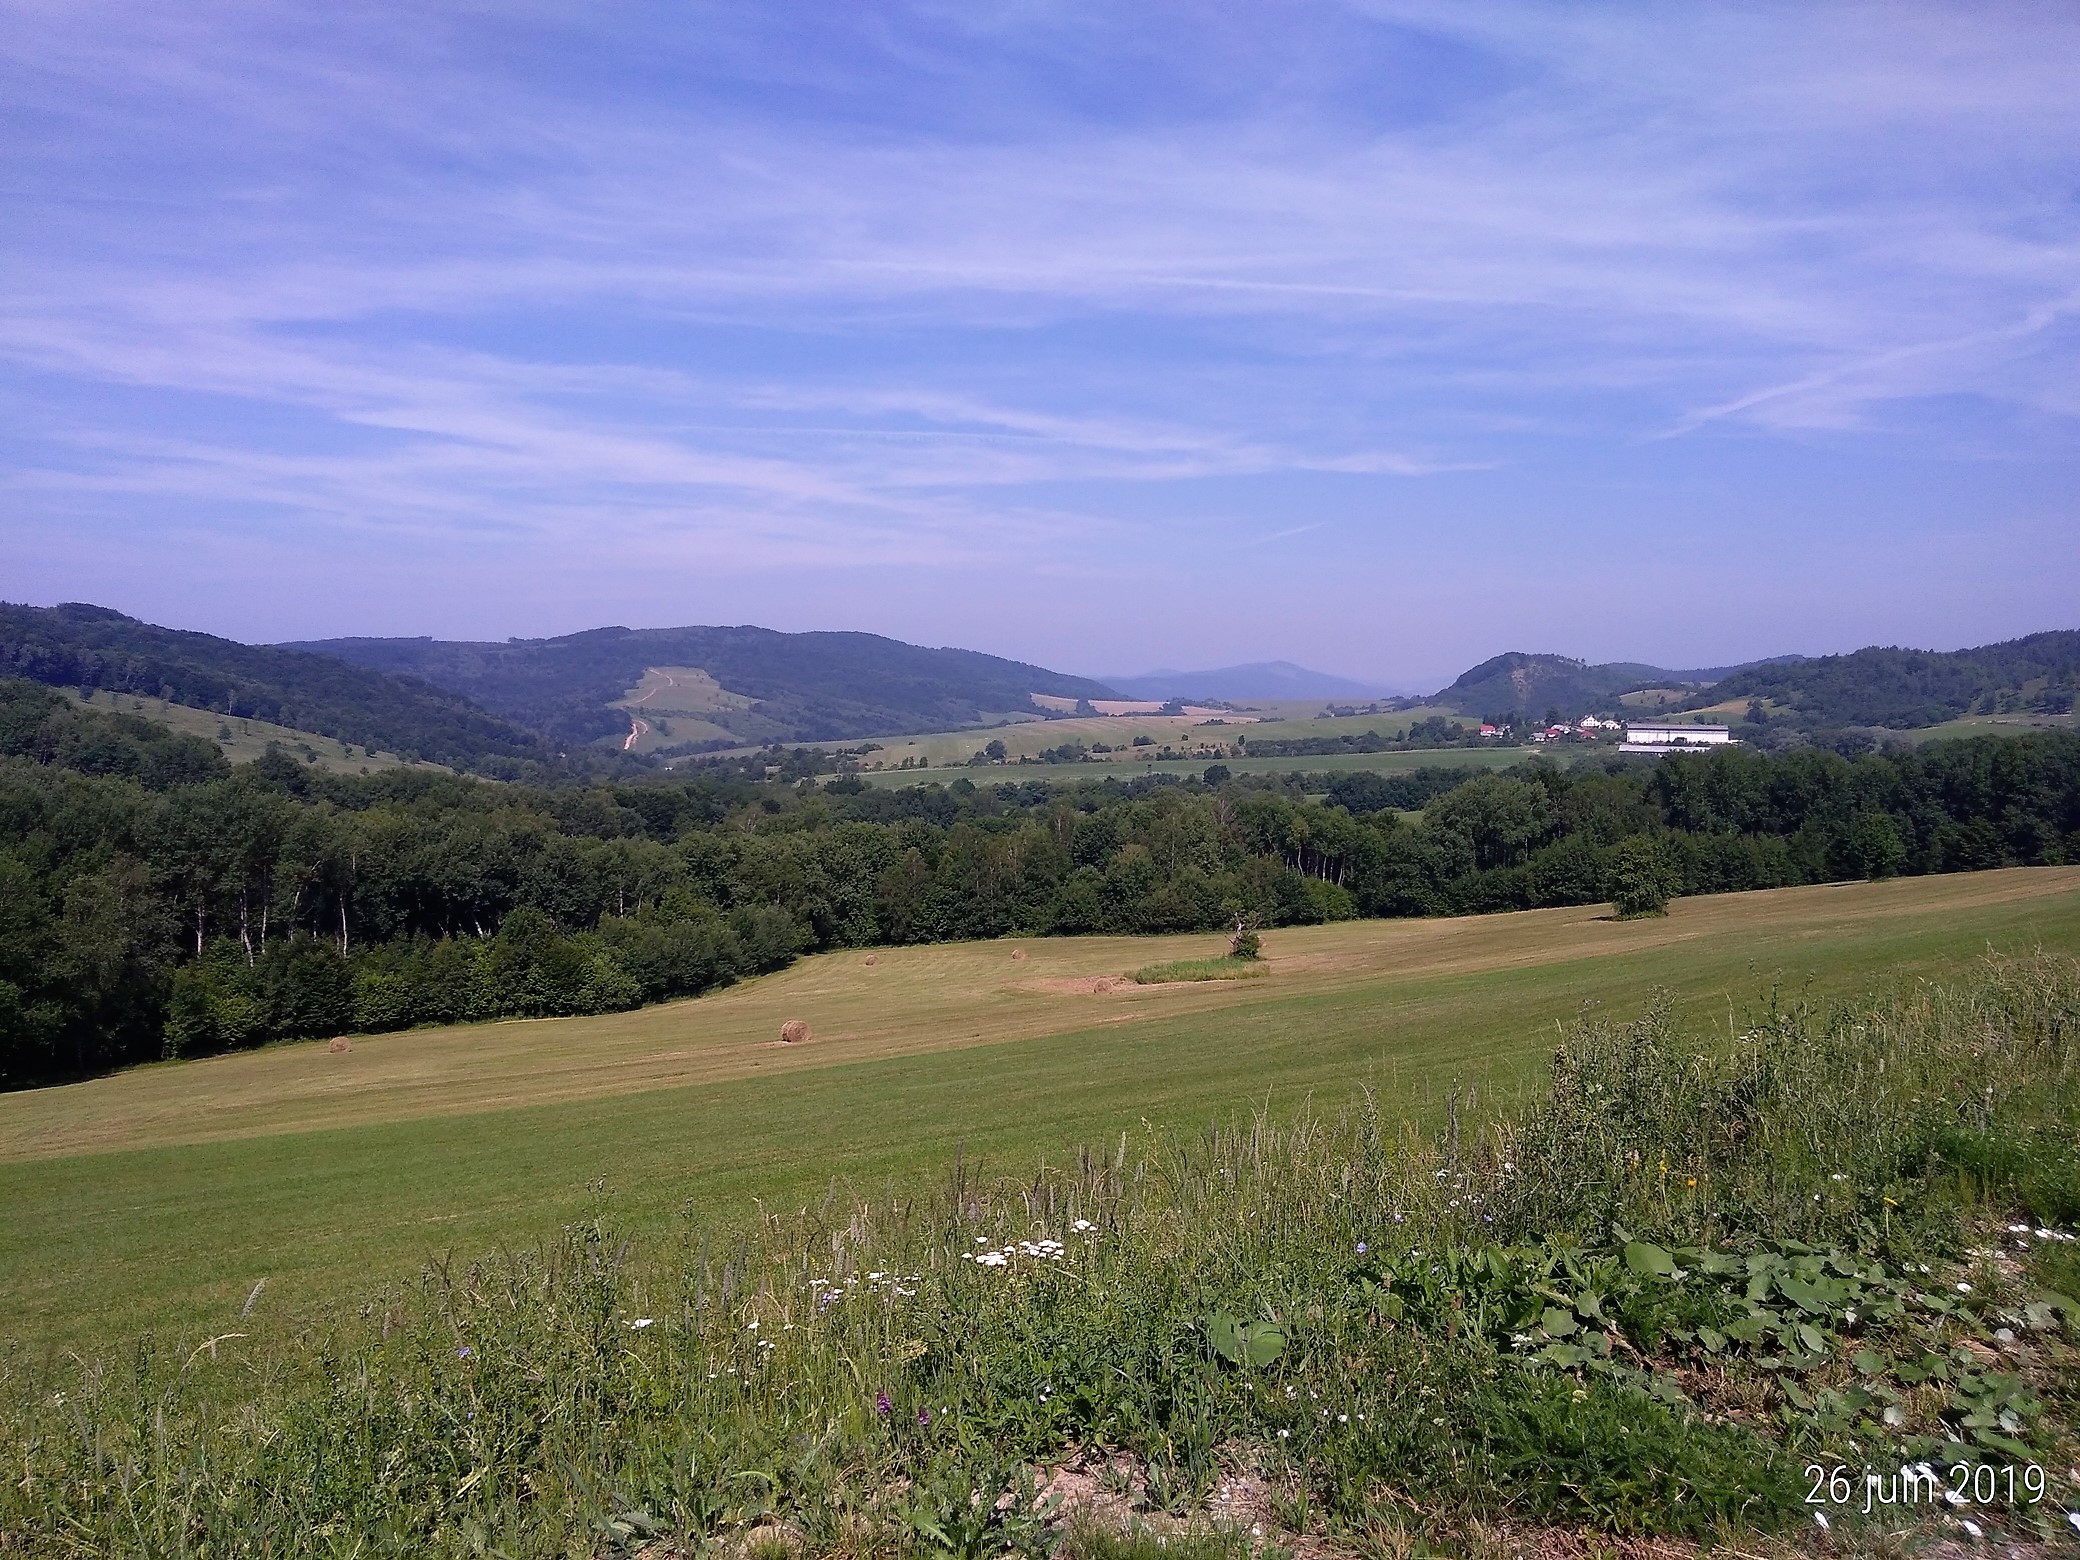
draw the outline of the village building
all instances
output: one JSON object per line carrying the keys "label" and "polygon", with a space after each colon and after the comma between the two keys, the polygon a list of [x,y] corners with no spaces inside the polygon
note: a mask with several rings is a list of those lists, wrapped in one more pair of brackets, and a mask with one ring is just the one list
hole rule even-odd
{"label": "village building", "polygon": [[1652,723],[1634,722],[1626,726],[1621,752],[1663,754],[1726,745],[1735,741],[1726,726],[1703,723]]}

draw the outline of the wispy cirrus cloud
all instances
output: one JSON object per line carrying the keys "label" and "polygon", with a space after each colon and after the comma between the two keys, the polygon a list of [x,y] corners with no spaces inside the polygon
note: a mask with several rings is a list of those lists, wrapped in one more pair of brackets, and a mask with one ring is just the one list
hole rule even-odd
{"label": "wispy cirrus cloud", "polygon": [[1414,490],[1492,473],[1484,535],[1551,547],[1565,512],[1540,510],[1540,473],[1718,434],[1785,443],[1898,434],[2024,461],[2052,459],[2074,413],[2080,26],[2063,11],[1767,6],[1675,15],[1618,7],[1317,3],[1259,15],[1191,6],[1119,12],[1089,5],[646,11],[611,26],[576,7],[430,11],[409,31],[352,6],[305,14],[220,0],[111,17],[12,0],[9,269],[0,344],[15,407],[8,487],[32,524],[78,528],[154,513],[207,529],[212,507],[310,537],[459,535],[510,548],[667,550],[714,572],[887,563],[982,570],[1085,548],[1154,561],[1223,514],[1257,541],[1338,535],[1311,506],[1364,504],[1394,526]]}

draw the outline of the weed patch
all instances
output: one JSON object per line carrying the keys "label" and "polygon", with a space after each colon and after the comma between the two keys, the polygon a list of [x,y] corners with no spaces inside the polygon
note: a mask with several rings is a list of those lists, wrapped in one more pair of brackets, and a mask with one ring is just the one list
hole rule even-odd
{"label": "weed patch", "polygon": [[1255,959],[1229,956],[1223,957],[1170,961],[1146,966],[1133,972],[1130,979],[1139,985],[1257,978],[1268,972],[1268,966]]}

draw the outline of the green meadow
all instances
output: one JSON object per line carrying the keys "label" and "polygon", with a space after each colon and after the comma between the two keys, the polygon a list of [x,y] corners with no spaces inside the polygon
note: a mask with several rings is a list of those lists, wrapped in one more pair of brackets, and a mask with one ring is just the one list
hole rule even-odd
{"label": "green meadow", "polygon": [[[355,746],[330,737],[253,718],[226,715],[152,697],[102,690],[83,700],[76,689],[60,689],[74,704],[101,712],[136,716],[214,742],[232,763],[250,762],[263,756],[272,744],[325,770],[342,774],[373,773],[408,765],[395,753]],[[409,766],[445,771],[444,766],[422,763]]]}
{"label": "green meadow", "polygon": [[[835,1182],[868,1189],[943,1175],[955,1161],[1013,1174],[1073,1157],[1079,1145],[1346,1100],[1368,1087],[1394,1112],[1424,1114],[1456,1086],[1478,1087],[1489,1102],[1539,1079],[1558,1025],[1594,1007],[1623,1014],[1665,989],[1685,1022],[1725,1026],[1773,999],[1858,992],[1958,969],[1988,949],[2080,951],[2080,868],[2037,868],[1681,900],[1665,920],[1616,922],[1593,906],[1447,921],[1360,922],[1267,933],[1263,978],[1135,988],[1117,977],[1154,962],[1219,954],[1219,937],[1045,939],[831,954],[709,997],[623,1014],[358,1038],[344,1056],[315,1043],[167,1065],[0,1099],[0,1314],[13,1348],[107,1345],[142,1327],[224,1331],[263,1280],[257,1314],[282,1319],[343,1306],[447,1253],[467,1257],[552,1236],[558,1226],[596,1212],[635,1235],[694,1223],[721,1229],[771,1207],[815,1203]],[[813,1025],[808,1043],[780,1045],[779,1023],[800,1015]]]}
{"label": "green meadow", "polygon": [[1079,762],[1036,765],[1009,763],[970,767],[963,765],[927,769],[862,771],[858,777],[867,784],[892,788],[933,783],[947,784],[963,776],[983,785],[1031,778],[1066,784],[1080,780],[1131,779],[1147,774],[1170,775],[1181,779],[1202,775],[1211,762],[1219,762],[1235,774],[1262,774],[1371,772],[1389,774],[1436,766],[1503,769],[1534,756],[1540,749],[1521,747],[1480,747],[1282,757],[1162,759],[1140,759],[1122,755]]}

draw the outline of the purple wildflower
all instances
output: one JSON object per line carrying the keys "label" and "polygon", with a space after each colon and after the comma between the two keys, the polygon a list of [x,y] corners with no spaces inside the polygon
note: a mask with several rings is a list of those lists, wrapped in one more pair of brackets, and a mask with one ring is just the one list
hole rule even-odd
{"label": "purple wildflower", "polygon": [[917,1421],[920,1427],[928,1427],[931,1422],[931,1411],[927,1407],[922,1407],[918,1410]]}
{"label": "purple wildflower", "polygon": [[877,1415],[886,1416],[891,1412],[892,1403],[885,1391],[877,1391],[875,1398],[875,1410]]}
{"label": "purple wildflower", "polygon": [[457,1349],[457,1358],[462,1359],[468,1359],[472,1357],[472,1350],[468,1345],[463,1345]]}
{"label": "purple wildflower", "polygon": [[1356,1244],[1356,1253],[1362,1256],[1366,1254],[1368,1250],[1368,1244],[1361,1240]]}

